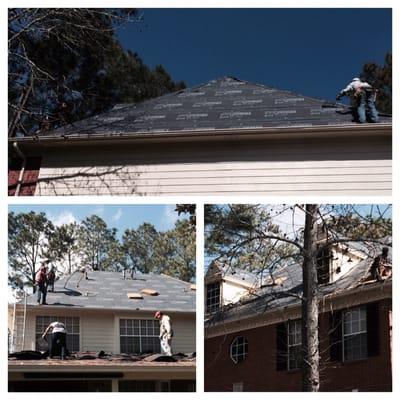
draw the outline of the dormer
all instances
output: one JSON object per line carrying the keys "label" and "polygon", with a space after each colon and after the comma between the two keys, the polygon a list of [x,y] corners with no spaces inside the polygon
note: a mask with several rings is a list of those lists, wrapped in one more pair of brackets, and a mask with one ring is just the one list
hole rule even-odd
{"label": "dormer", "polygon": [[333,283],[347,273],[361,261],[367,258],[367,257],[364,253],[352,246],[346,243],[336,243],[327,247],[326,243],[331,239],[331,235],[323,231],[323,229],[319,227],[318,236],[318,246],[319,248],[317,257],[318,271],[318,283],[323,284]]}
{"label": "dormer", "polygon": [[214,262],[210,264],[205,277],[205,313],[213,313],[223,306],[226,305],[238,302],[242,297],[250,293],[254,288],[259,287],[256,275],[238,268],[234,268],[218,263],[214,261]]}

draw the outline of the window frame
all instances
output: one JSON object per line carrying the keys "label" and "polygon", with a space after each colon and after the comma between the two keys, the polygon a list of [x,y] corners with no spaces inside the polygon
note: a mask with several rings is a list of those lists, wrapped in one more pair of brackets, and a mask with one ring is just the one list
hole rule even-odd
{"label": "window frame", "polygon": [[[364,360],[368,358],[368,334],[367,321],[368,315],[366,306],[359,306],[357,307],[351,308],[347,310],[342,311],[342,362],[349,362],[361,360]],[[364,348],[365,355],[358,358],[346,358],[346,349],[349,344],[346,340],[346,338],[356,337],[361,335],[365,335],[365,350]],[[345,320],[346,314],[355,313],[353,312],[358,311],[358,323],[361,329],[356,332],[345,333]],[[361,324],[363,319],[366,328],[362,329]],[[361,311],[363,312],[365,318],[360,318]],[[351,320],[350,324],[352,327],[353,320]]]}
{"label": "window frame", "polygon": [[[232,361],[236,364],[237,364],[243,361],[247,358],[248,352],[248,341],[246,337],[242,336],[236,336],[231,343],[230,348],[230,357]],[[241,348],[243,350],[240,352],[236,351],[238,352],[233,353],[233,348],[237,349]],[[239,344],[235,343],[240,340],[241,340],[242,338],[243,342]]]}
{"label": "window frame", "polygon": [[[155,343],[157,343],[156,348],[153,348],[153,353],[161,353],[160,338],[159,340],[160,328],[159,321],[150,319],[126,318],[119,318],[119,346],[121,353],[134,354],[143,354],[143,338],[150,338],[155,339]],[[132,342],[134,339],[132,338],[139,338],[139,351],[131,353],[123,350],[122,348],[123,344],[121,339],[122,337],[127,338],[131,338]],[[132,321],[132,334],[122,334],[122,325],[123,321]],[[153,334],[148,334],[148,328],[147,324],[150,322],[153,326]],[[142,325],[144,321],[146,321],[145,334],[142,334]],[[138,334],[134,334],[136,328],[138,331]],[[134,325],[137,320],[138,326],[136,327]],[[126,332],[129,326],[125,325]],[[133,347],[135,351],[135,343],[133,343]]]}
{"label": "window frame", "polygon": [[[295,320],[291,320],[287,321],[287,371],[291,371],[296,370],[301,368],[301,356],[302,338],[302,328],[301,319],[297,319]],[[290,363],[291,361],[291,349],[299,349],[300,351],[300,361],[296,360],[296,365],[295,367],[291,367]],[[290,343],[291,329],[294,325],[295,332],[294,333],[294,337],[299,336],[300,340],[299,342],[297,341],[293,344]],[[297,365],[299,363],[300,365]],[[299,328],[299,333],[298,331]]]}
{"label": "window frame", "polygon": [[[212,313],[217,311],[221,306],[221,298],[222,286],[220,281],[215,281],[213,282],[207,283],[206,288],[206,312],[208,313]],[[212,293],[217,292],[219,293],[212,295],[214,296],[210,296],[210,292]],[[214,286],[214,288],[210,288],[210,286]]]}

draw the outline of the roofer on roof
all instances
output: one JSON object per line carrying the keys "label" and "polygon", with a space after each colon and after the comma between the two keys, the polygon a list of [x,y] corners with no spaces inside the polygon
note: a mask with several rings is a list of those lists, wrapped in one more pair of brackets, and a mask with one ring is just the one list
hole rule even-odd
{"label": "roofer on roof", "polygon": [[366,82],[362,82],[360,78],[356,77],[337,95],[336,100],[340,100],[344,96],[349,96],[351,104],[355,112],[355,116],[356,120],[360,123],[364,123],[368,120],[370,122],[375,123],[379,122],[378,113],[375,106],[375,102],[376,92],[371,85]]}
{"label": "roofer on roof", "polygon": [[370,270],[373,279],[381,281],[391,276],[392,272],[392,265],[391,261],[388,256],[389,251],[388,247],[382,247],[382,254],[376,257],[371,265]]}
{"label": "roofer on roof", "polygon": [[35,281],[37,288],[37,301],[39,305],[47,305],[46,301],[47,289],[47,285],[46,287],[47,282],[46,269],[46,263],[42,262],[40,267],[35,276]]}
{"label": "roofer on roof", "polygon": [[173,335],[173,329],[172,331],[171,321],[169,316],[164,314],[160,311],[157,311],[154,316],[155,318],[159,319],[160,325],[160,332],[159,336],[160,340],[161,352],[162,355],[172,356],[171,344]]}
{"label": "roofer on roof", "polygon": [[66,358],[67,352],[66,341],[66,337],[67,331],[65,326],[62,322],[56,321],[49,324],[49,325],[43,333],[42,338],[46,338],[45,337],[51,329],[50,336],[50,340],[48,341],[49,349],[49,358],[53,358],[55,356],[60,355],[63,360]]}

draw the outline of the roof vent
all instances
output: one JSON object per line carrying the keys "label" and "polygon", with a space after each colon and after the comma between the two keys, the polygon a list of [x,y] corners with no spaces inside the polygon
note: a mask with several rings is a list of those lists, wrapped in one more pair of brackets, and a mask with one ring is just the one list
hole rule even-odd
{"label": "roof vent", "polygon": [[196,284],[191,284],[190,286],[190,290],[195,291],[196,291]]}

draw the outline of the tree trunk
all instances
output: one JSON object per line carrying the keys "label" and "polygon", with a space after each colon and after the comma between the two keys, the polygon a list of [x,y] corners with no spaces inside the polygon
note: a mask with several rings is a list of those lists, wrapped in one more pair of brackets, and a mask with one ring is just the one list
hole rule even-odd
{"label": "tree trunk", "polygon": [[68,255],[68,275],[71,275],[72,271],[71,258],[71,254],[69,250]]}
{"label": "tree trunk", "polygon": [[304,234],[304,248],[303,277],[303,286],[304,290],[302,304],[302,391],[315,392],[319,391],[320,384],[319,369],[319,349],[318,326],[319,311],[318,308],[318,288],[317,265],[316,259],[317,251],[317,231],[318,205],[306,205],[306,214]]}

